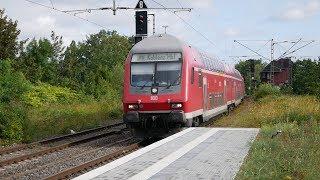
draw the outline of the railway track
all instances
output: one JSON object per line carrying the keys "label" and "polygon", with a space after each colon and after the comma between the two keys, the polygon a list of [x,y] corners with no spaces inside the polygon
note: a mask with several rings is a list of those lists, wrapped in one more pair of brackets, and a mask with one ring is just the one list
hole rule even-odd
{"label": "railway track", "polygon": [[[49,144],[64,141],[53,146],[46,146],[31,153],[29,153],[7,158],[3,158],[2,156],[11,154],[5,153],[0,156],[0,179],[42,179],[59,172],[63,172],[66,166],[70,168],[79,165],[77,161],[81,162],[87,160],[86,161],[99,158],[95,156],[103,157],[107,154],[113,153],[114,157],[122,150],[122,152],[128,152],[128,149],[122,147],[133,147],[131,145],[135,142],[127,129],[123,127],[124,123],[119,123],[113,125],[89,130],[73,134],[50,139],[30,144],[22,148],[11,148],[10,152],[14,152],[16,153],[24,149],[33,148],[42,144],[48,145]],[[50,171],[58,167],[62,167],[55,173],[50,173]],[[77,139],[65,143],[66,139]],[[9,152],[7,149],[1,152]],[[43,173],[47,173],[47,175],[42,175]],[[74,164],[70,164],[71,161]],[[91,156],[88,160],[87,158]]]}
{"label": "railway track", "polygon": [[139,143],[135,142],[132,137],[127,137],[129,138],[122,139],[109,144],[105,146],[88,151],[86,151],[80,154],[76,154],[70,155],[70,157],[39,166],[36,168],[9,176],[3,178],[6,179],[65,179],[82,171],[84,171],[96,166],[102,163],[105,163],[135,150],[140,147]]}
{"label": "railway track", "polygon": [[[25,148],[33,148],[42,144],[46,145],[46,147],[38,151],[32,152],[33,153],[19,155],[11,158],[1,160],[1,155],[0,158],[0,179],[66,179],[74,177],[95,168],[112,161],[120,157],[128,154],[140,148],[159,140],[160,139],[139,142],[132,138],[131,134],[123,128],[115,128],[124,125],[121,123],[110,126],[98,128],[98,133],[93,129],[70,135],[50,139],[34,143],[30,144]],[[47,146],[52,143],[55,144],[60,141],[64,142],[51,147]],[[76,138],[78,139],[69,142],[65,142],[65,139]],[[21,151],[16,148],[16,150],[11,152]]]}
{"label": "railway track", "polygon": [[138,149],[139,149],[140,145],[140,143],[135,143],[128,146],[114,152],[98,158],[92,160],[81,164],[77,166],[70,168],[56,174],[50,176],[44,179],[51,180],[62,179],[66,179],[71,177],[77,174],[77,173],[89,170],[98,165],[109,162],[118,158],[121,156],[125,155]]}
{"label": "railway track", "polygon": [[0,167],[1,167],[15,163],[16,163],[29,159],[37,157],[54,152],[67,148],[73,146],[83,143],[84,143],[97,139],[109,136],[116,134],[119,134],[123,131],[116,130],[114,130],[109,132],[98,134],[100,135],[95,135],[83,138],[79,140],[74,141],[62,144],[57,146],[46,148],[42,150],[27,154],[7,159],[0,161]]}
{"label": "railway track", "polygon": [[78,146],[82,144],[94,141],[99,139],[108,137],[110,136],[122,134],[126,129],[123,123],[118,123],[112,125],[91,129],[77,133],[57,137],[35,142],[33,143],[22,145],[6,148],[1,149],[0,160],[0,169],[6,169],[6,165],[7,166],[13,165],[23,161],[30,160],[56,152],[75,146]]}
{"label": "railway track", "polygon": [[48,144],[53,143],[64,140],[77,137],[82,136],[96,132],[97,132],[112,128],[122,126],[125,124],[123,123],[119,123],[111,125],[95,128],[83,131],[77,133],[60,136],[43,140],[35,142],[28,144],[24,144],[6,148],[1,148],[0,151],[0,155],[8,154],[9,153],[13,153],[17,151],[21,151],[21,150],[33,148],[37,146],[50,145]]}

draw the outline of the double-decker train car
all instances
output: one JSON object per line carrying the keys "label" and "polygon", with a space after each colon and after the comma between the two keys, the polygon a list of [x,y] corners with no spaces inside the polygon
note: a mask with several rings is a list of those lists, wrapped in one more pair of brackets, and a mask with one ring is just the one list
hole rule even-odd
{"label": "double-decker train car", "polygon": [[182,126],[197,126],[202,122],[206,121],[215,116],[228,111],[238,105],[244,97],[244,81],[239,72],[232,67],[224,64],[217,59],[199,51],[173,36],[166,34],[152,36],[143,40],[135,45],[130,52],[125,63],[125,69],[123,95],[124,122],[133,130],[136,136],[143,137],[158,135],[163,133],[172,128]]}

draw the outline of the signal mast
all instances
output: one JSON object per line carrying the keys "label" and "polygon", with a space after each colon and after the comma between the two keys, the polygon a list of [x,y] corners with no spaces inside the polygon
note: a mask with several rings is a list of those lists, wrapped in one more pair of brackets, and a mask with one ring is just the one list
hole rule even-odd
{"label": "signal mast", "polygon": [[88,9],[67,10],[63,11],[63,12],[68,13],[74,13],[75,15],[81,13],[91,13],[92,11],[107,10],[112,10],[114,16],[118,10],[135,10],[136,31],[135,39],[135,43],[139,42],[144,38],[148,36],[148,15],[153,16],[153,34],[155,34],[155,14],[148,14],[147,10],[174,10],[174,13],[185,11],[191,12],[193,8],[187,8],[179,7],[181,8],[171,7],[167,8],[167,7],[152,8],[148,8],[144,0],[139,0],[135,8],[129,7],[117,7],[116,4],[116,0],[113,0],[113,6],[111,7],[92,8]]}

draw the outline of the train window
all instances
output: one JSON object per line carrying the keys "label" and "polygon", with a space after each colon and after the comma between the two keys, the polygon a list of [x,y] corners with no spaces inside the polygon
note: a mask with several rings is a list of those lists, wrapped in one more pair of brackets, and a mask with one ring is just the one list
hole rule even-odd
{"label": "train window", "polygon": [[163,63],[157,63],[155,79],[155,83],[159,86],[175,86],[180,84],[181,76],[181,64],[180,62],[174,63],[176,62],[170,62],[166,63],[162,62]]}
{"label": "train window", "polygon": [[201,69],[198,74],[199,74],[198,78],[199,76],[198,85],[199,87],[203,87],[203,75],[201,71]]}
{"label": "train window", "polygon": [[191,74],[191,84],[194,84],[194,75],[195,69],[196,68],[192,67]]}
{"label": "train window", "polygon": [[149,64],[143,63],[144,64],[139,63],[135,64],[135,63],[131,65],[131,82],[132,86],[140,87],[144,87],[151,86],[153,83],[153,79],[155,67],[155,64],[153,63],[147,63]]}

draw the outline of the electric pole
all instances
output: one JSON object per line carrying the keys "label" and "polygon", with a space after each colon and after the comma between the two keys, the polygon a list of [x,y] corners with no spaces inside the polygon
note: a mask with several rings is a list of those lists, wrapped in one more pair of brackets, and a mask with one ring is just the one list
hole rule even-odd
{"label": "electric pole", "polygon": [[[135,43],[137,43],[143,39],[144,38],[148,36],[148,13],[147,10],[172,10],[176,13],[178,12],[185,11],[192,12],[190,11],[194,8],[174,7],[155,7],[149,8],[144,1],[145,0],[139,0],[137,4],[134,8],[130,7],[122,7],[116,6],[116,0],[113,0],[113,2],[112,7],[91,8],[87,9],[66,10],[62,12],[69,13],[74,13],[74,15],[81,13],[90,13],[93,11],[109,10],[113,11],[113,15],[116,15],[117,10],[135,10],[136,12],[135,16],[136,22],[136,30]],[[155,14],[149,14],[149,15],[153,16],[153,34],[155,34]]]}
{"label": "electric pole", "polygon": [[271,39],[271,54],[270,58],[271,56],[270,61],[271,59],[270,68],[271,78],[270,80],[271,84],[274,84],[274,48],[275,42],[274,44],[274,39]]}
{"label": "electric pole", "polygon": [[[253,53],[259,56],[268,61],[270,61],[270,83],[274,84],[275,74],[275,61],[276,61],[282,58],[287,57],[292,54],[295,53],[303,48],[304,48],[315,42],[314,40],[308,41],[302,41],[302,38],[301,38],[297,41],[287,41],[289,40],[283,41],[275,41],[274,39],[268,40],[234,40],[234,42],[238,44],[247,49]],[[270,58],[268,58],[259,53],[259,51],[262,49],[260,48],[259,50],[255,50],[247,45],[244,44],[239,41],[256,41],[267,42],[264,46],[268,44],[270,41]],[[280,58],[275,59],[275,45],[279,45],[282,43],[292,43],[293,45],[282,54],[278,57]],[[305,43],[305,44],[293,50],[292,49],[300,43]],[[250,57],[248,56],[234,56],[235,57]],[[234,57],[232,56],[230,56],[230,57]]]}

